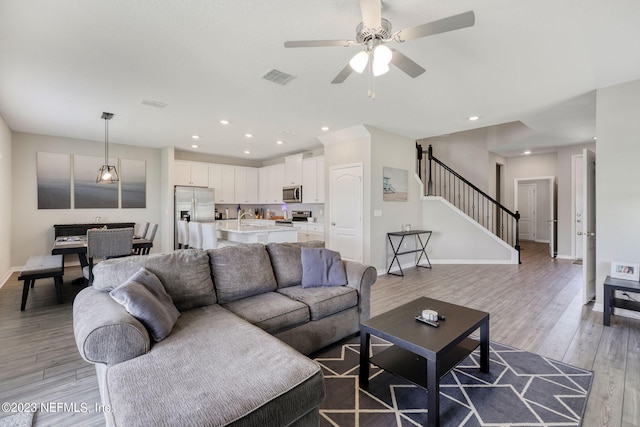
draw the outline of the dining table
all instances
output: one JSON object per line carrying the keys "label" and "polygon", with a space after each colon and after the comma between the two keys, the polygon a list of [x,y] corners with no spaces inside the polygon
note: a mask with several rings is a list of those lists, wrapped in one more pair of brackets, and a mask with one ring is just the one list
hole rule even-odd
{"label": "dining table", "polygon": [[[52,255],[63,254],[61,255],[72,254],[77,254],[82,268],[89,265],[86,254],[87,254],[87,241],[85,235],[80,235],[78,236],[62,236],[56,238],[51,253]],[[152,241],[134,236],[132,245],[133,249],[142,255],[148,254],[153,245]]]}

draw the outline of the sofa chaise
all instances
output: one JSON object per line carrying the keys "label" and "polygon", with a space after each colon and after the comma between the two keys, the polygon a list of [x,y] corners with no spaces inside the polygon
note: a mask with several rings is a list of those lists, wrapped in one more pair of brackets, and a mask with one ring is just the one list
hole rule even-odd
{"label": "sofa chaise", "polygon": [[[322,247],[322,242],[297,243],[243,244],[210,250],[185,249],[170,253],[128,257],[103,261],[94,268],[94,285],[81,291],[74,301],[73,316],[74,332],[79,352],[86,361],[95,364],[107,424],[118,426],[180,425],[209,426],[318,426],[319,406],[324,396],[323,376],[319,366],[306,356],[359,331],[359,323],[370,317],[370,290],[376,279],[375,268],[360,263],[341,260],[347,283],[341,286],[301,287],[302,280],[309,266],[301,261],[302,250]],[[143,268],[159,279],[177,310],[177,320],[167,336],[157,342],[146,326],[110,295]]]}

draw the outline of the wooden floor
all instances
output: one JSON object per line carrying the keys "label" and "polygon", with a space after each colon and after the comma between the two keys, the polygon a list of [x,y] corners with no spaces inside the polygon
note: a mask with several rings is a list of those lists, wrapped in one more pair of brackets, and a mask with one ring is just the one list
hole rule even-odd
{"label": "wooden floor", "polygon": [[[432,270],[417,268],[405,269],[405,277],[380,276],[372,291],[372,316],[421,296],[425,296],[490,312],[491,340],[548,356],[596,372],[583,426],[640,426],[640,320],[614,316],[610,327],[602,327],[602,313],[592,312],[592,305],[581,305],[581,267],[567,260],[553,260],[548,257],[546,245],[524,243],[521,265],[435,265]],[[37,411],[34,421],[36,426],[104,425],[103,415],[93,409],[100,400],[94,367],[81,359],[75,345],[72,329],[72,300],[81,287],[69,284],[70,280],[81,275],[78,269],[66,268],[63,305],[56,304],[53,281],[48,279],[39,280],[29,296],[25,312],[19,311],[22,286],[15,273],[0,291],[0,402],[76,403],[78,413],[70,413],[60,406],[60,412]],[[10,415],[0,411],[0,418]]]}

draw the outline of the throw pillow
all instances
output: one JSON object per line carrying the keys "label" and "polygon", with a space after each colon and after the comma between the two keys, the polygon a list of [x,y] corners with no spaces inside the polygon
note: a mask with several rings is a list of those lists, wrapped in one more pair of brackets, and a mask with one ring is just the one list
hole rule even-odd
{"label": "throw pillow", "polygon": [[155,341],[159,342],[168,336],[180,315],[171,298],[166,291],[162,283],[156,275],[144,268],[142,268],[122,284],[110,292],[110,296],[119,303],[133,316],[139,320],[148,330]]}
{"label": "throw pillow", "polygon": [[344,267],[339,252],[326,249],[301,247],[302,276],[302,288],[325,286],[342,286],[347,284],[347,279]]}

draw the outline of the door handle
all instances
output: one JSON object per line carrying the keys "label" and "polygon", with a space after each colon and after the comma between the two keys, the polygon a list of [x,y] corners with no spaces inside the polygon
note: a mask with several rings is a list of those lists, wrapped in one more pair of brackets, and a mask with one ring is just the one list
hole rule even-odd
{"label": "door handle", "polygon": [[579,235],[579,236],[583,234],[580,230],[579,232],[578,230],[577,235]]}

